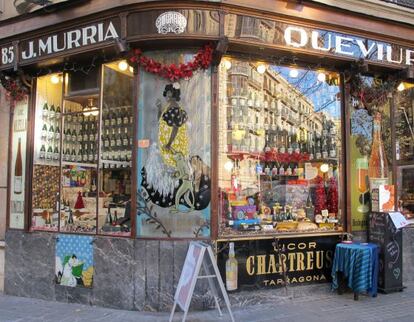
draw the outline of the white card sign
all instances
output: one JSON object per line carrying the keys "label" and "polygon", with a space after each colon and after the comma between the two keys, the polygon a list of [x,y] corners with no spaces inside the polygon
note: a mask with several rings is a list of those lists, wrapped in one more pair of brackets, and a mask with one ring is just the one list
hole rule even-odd
{"label": "white card sign", "polygon": [[408,225],[409,223],[403,215],[399,212],[389,212],[389,215],[395,226],[398,229],[402,228]]}
{"label": "white card sign", "polygon": [[[232,313],[228,296],[223,284],[211,246],[202,242],[193,242],[190,243],[185,260],[174,298],[174,302],[169,321],[172,322],[177,303],[184,312],[182,321],[184,322],[187,316],[196,283],[198,279],[208,279],[210,289],[214,297],[215,303],[221,317],[222,315],[218,299],[218,293],[215,282],[217,281],[231,318],[231,321],[234,322],[234,318]],[[200,275],[201,267],[203,265],[204,275]]]}

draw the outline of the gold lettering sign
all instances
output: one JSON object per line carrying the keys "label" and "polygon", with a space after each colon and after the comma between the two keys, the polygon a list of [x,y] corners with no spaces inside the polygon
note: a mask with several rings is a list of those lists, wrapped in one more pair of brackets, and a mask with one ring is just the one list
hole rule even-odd
{"label": "gold lettering sign", "polygon": [[[279,257],[275,254],[263,254],[246,257],[246,271],[249,276],[262,275],[282,274],[284,269],[286,273],[295,273],[300,272],[301,274],[295,274],[295,276],[288,277],[288,284],[322,281],[326,281],[326,276],[321,272],[315,272],[315,270],[329,269],[332,265],[333,257],[333,251],[318,249],[317,242],[309,242],[289,243],[284,246],[287,252]],[[263,280],[263,286],[275,286],[284,284],[283,278],[278,278],[274,279],[270,278]]]}

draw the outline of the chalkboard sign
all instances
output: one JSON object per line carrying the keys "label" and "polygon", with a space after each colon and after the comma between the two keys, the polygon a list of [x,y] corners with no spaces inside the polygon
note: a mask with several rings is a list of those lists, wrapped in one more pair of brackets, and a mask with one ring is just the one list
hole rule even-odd
{"label": "chalkboard sign", "polygon": [[402,280],[402,233],[401,229],[397,229],[388,213],[380,212],[371,212],[369,218],[369,241],[379,245],[379,265],[378,288],[382,292],[386,293],[394,291],[399,291],[403,289]]}

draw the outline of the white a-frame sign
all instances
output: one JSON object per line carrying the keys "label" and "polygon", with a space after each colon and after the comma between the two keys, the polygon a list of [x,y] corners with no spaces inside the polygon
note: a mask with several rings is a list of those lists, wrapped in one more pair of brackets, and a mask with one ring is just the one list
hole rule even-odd
{"label": "white a-frame sign", "polygon": [[[234,322],[234,318],[230,306],[230,302],[217,266],[216,261],[211,246],[202,242],[191,242],[189,247],[174,298],[174,302],[169,321],[172,322],[177,303],[184,312],[182,321],[184,322],[186,319],[196,283],[198,279],[208,279],[210,289],[214,297],[216,307],[217,307],[220,317],[222,314],[218,300],[219,296],[215,282],[217,281],[227,307],[232,322]],[[204,275],[200,275],[201,267],[203,265]]]}

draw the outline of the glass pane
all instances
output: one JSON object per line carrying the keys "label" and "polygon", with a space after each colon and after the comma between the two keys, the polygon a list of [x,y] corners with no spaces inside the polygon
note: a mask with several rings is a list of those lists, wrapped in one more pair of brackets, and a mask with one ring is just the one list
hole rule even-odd
{"label": "glass pane", "polygon": [[256,61],[246,61],[228,57],[223,60],[219,70],[220,87],[219,130],[219,196],[220,204],[219,231],[222,236],[237,235],[256,235],[272,233],[315,231],[342,231],[340,177],[342,166],[340,157],[341,151],[341,113],[339,97],[339,79],[337,74],[325,71],[321,72],[272,65],[268,66]]}
{"label": "glass pane", "polygon": [[414,165],[410,166],[404,166],[398,168],[397,177],[397,182],[398,192],[397,190],[398,198],[398,211],[401,211],[407,219],[414,219],[414,184],[413,186],[414,178]]}
{"label": "glass pane", "polygon": [[390,94],[392,93],[387,91],[388,86],[380,80],[359,75],[356,75],[350,79],[347,85],[349,89],[350,97],[350,101],[347,102],[351,117],[351,129],[349,159],[350,165],[349,181],[351,186],[351,222],[353,231],[365,231],[368,227],[368,213],[372,206],[375,211],[374,204],[371,204],[372,195],[378,195],[379,186],[392,184],[391,165],[392,158],[391,135],[390,108]]}
{"label": "glass pane", "polygon": [[15,104],[13,113],[12,136],[12,167],[11,172],[12,178],[10,190],[11,194],[10,199],[10,215],[9,228],[24,229],[24,213],[26,180],[25,176],[26,166],[27,122],[28,110],[28,101],[27,98]]}
{"label": "glass pane", "polygon": [[[172,83],[156,75],[141,71],[140,78],[138,117],[138,185],[137,198],[138,202],[137,235],[147,237],[201,237],[210,235],[210,136],[211,82],[210,71],[196,73],[189,80],[178,83]],[[177,65],[191,61],[195,53],[181,53],[165,51],[152,54],[151,57],[164,64],[169,64],[173,63]]]}
{"label": "glass pane", "polygon": [[131,163],[133,144],[133,127],[134,121],[132,104],[133,100],[133,71],[125,61],[117,61],[103,66],[102,94],[103,99],[102,108],[101,137],[101,156],[99,172],[99,184],[102,194],[99,199],[99,217],[98,222],[99,232],[105,234],[130,236],[131,228]]}
{"label": "glass pane", "polygon": [[32,218],[31,229],[36,230],[50,230],[54,231],[58,229],[59,195],[59,186],[60,168],[59,164],[61,147],[60,145],[61,127],[61,107],[60,107],[62,96],[62,75],[58,74],[47,76],[39,77],[37,81],[35,120],[34,153],[34,161],[32,191]]}
{"label": "glass pane", "polygon": [[410,88],[398,92],[395,102],[396,106],[395,112],[396,136],[396,160],[409,161],[414,161],[414,88]]}
{"label": "glass pane", "polygon": [[98,135],[99,115],[98,92],[92,92],[86,95],[68,92],[65,97],[64,104],[63,124],[62,177],[61,204],[60,231],[66,232],[89,233],[96,233],[97,194],[97,170],[96,172],[98,157]]}

